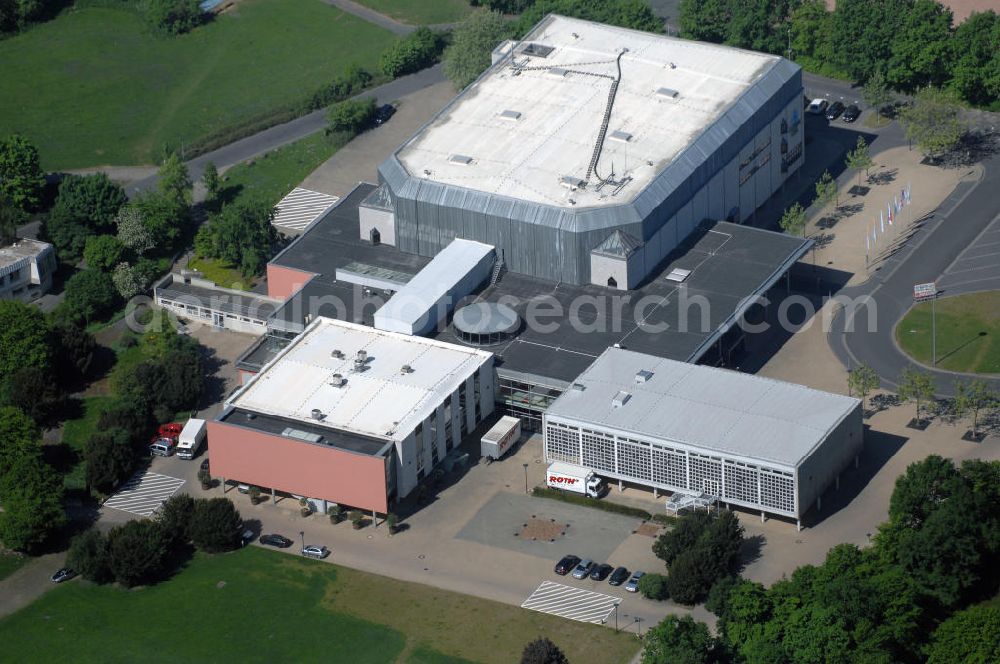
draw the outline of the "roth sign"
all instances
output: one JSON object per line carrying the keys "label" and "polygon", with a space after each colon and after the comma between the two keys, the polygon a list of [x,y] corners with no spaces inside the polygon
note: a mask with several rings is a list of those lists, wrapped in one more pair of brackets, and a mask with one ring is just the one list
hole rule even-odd
{"label": "roth sign", "polygon": [[569,485],[574,485],[579,482],[580,482],[580,478],[569,477],[557,475],[549,475],[549,483],[552,484],[568,486]]}

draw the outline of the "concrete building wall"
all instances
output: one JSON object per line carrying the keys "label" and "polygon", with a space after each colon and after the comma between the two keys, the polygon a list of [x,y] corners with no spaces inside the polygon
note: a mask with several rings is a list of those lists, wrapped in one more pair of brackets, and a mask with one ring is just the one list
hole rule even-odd
{"label": "concrete building wall", "polygon": [[837,476],[850,467],[863,448],[863,423],[860,401],[856,408],[843,420],[799,467],[797,471],[797,490],[798,510],[803,514],[816,506],[816,501],[831,485],[835,485]]}
{"label": "concrete building wall", "polygon": [[242,482],[383,513],[387,513],[385,458],[356,454],[335,448],[301,442],[217,421],[208,421],[208,441],[213,476]]}
{"label": "concrete building wall", "polygon": [[371,241],[371,231],[374,229],[378,231],[381,243],[396,246],[395,227],[395,216],[391,211],[361,206],[358,208],[360,224],[360,238],[365,241]]}

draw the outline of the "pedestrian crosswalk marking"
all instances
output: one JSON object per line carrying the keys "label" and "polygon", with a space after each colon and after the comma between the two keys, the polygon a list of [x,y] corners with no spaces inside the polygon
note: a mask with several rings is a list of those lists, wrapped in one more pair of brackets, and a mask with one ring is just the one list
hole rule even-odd
{"label": "pedestrian crosswalk marking", "polygon": [[521,606],[524,608],[583,622],[596,623],[604,623],[622,600],[616,597],[544,580]]}
{"label": "pedestrian crosswalk marking", "polygon": [[104,506],[146,517],[150,516],[185,483],[185,480],[151,472],[140,472],[135,475],[104,503]]}

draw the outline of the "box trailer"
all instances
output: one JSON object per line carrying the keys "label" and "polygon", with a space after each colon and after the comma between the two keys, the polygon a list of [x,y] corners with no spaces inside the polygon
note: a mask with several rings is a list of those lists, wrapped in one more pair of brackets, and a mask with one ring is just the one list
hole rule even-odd
{"label": "box trailer", "polygon": [[205,441],[207,433],[206,420],[191,418],[184,426],[179,436],[177,448],[176,452],[178,457],[184,459],[192,459],[197,455]]}
{"label": "box trailer", "polygon": [[561,462],[554,462],[548,468],[546,474],[546,483],[548,487],[561,489],[585,495],[594,498],[599,498],[604,495],[606,487],[602,479],[595,474],[593,470],[583,467]]}
{"label": "box trailer", "polygon": [[481,439],[481,456],[493,460],[501,459],[519,440],[521,435],[521,422],[519,418],[504,415]]}

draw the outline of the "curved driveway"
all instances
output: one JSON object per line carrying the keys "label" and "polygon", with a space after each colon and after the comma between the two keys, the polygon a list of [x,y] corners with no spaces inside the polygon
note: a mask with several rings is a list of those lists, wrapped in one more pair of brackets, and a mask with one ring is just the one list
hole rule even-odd
{"label": "curved driveway", "polygon": [[[864,364],[873,368],[882,379],[883,386],[896,388],[895,380],[906,366],[916,366],[896,345],[893,336],[894,327],[912,305],[913,284],[940,280],[939,287],[950,293],[983,290],[1000,284],[1000,260],[987,261],[984,265],[994,278],[980,271],[975,282],[951,276],[960,274],[963,260],[981,261],[982,247],[992,239],[1000,206],[1000,156],[994,156],[984,164],[984,174],[980,182],[962,182],[956,189],[927,220],[900,252],[883,263],[881,270],[863,285],[842,289],[838,295],[853,299],[869,295],[875,303],[872,307],[855,307],[853,315],[842,310],[834,318],[829,337],[832,348],[840,360],[849,368]],[[932,372],[939,396],[952,396],[955,380],[966,375],[920,367]],[[986,379],[996,389],[1000,389],[1000,378],[977,377]]]}

